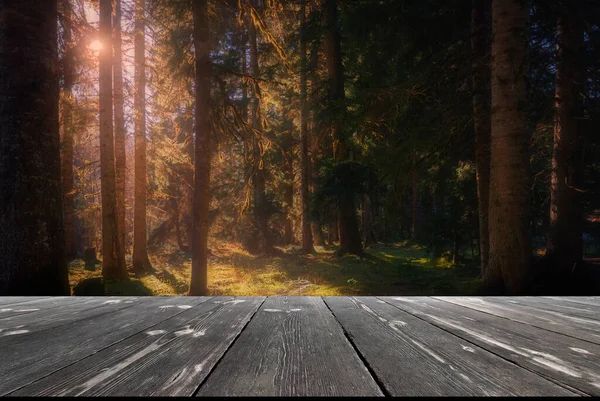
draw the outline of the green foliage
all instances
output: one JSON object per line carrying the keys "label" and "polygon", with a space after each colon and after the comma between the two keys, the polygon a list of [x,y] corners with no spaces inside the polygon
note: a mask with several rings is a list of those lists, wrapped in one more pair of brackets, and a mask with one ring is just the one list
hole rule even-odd
{"label": "green foliage", "polygon": [[[341,258],[333,258],[334,247],[317,247],[317,253],[309,255],[296,253],[292,247],[281,248],[279,254],[272,256],[252,256],[230,243],[219,241],[212,245],[211,266],[208,273],[210,295],[252,296],[261,295],[316,295],[320,296],[353,295],[475,295],[479,290],[480,281],[476,279],[478,271],[463,263],[454,265],[443,258],[432,258],[422,246],[407,242],[390,245],[377,244],[368,248],[369,255],[363,259],[349,254]],[[73,261],[70,271],[71,281],[79,280],[73,291],[77,295],[182,295],[186,293],[191,271],[190,254],[182,253],[172,247],[150,257],[153,266],[160,266],[158,270],[139,279],[132,279],[121,282],[103,282],[99,272],[83,272],[82,261]]]}

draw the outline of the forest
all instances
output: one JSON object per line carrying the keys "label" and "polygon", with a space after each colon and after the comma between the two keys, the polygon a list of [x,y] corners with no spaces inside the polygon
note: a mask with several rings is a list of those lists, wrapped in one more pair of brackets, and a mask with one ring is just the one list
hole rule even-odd
{"label": "forest", "polygon": [[600,6],[596,0],[421,0],[4,0],[0,6],[0,295],[479,295],[600,294]]}

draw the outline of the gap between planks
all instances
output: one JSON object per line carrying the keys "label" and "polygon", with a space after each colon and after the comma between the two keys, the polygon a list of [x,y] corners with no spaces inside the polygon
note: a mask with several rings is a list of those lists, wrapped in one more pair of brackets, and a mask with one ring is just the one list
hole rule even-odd
{"label": "gap between planks", "polygon": [[257,307],[242,328],[217,361],[211,368],[206,376],[197,387],[192,394],[192,397],[195,397],[201,388],[218,366],[221,362],[229,350],[235,343],[241,335],[265,302],[268,297],[265,297],[262,301]]}
{"label": "gap between planks", "polygon": [[[499,315],[502,312],[493,313],[493,311],[488,311],[481,308],[477,308],[475,305],[455,302],[444,297],[427,297],[436,300],[446,302],[450,304],[466,308],[474,311],[479,312],[498,318],[521,324],[525,324],[532,327],[568,337],[581,341],[587,342],[596,345],[600,345],[600,341],[595,342],[582,336],[581,334],[578,336],[562,331],[553,330],[549,327],[534,323],[528,322],[525,318],[527,314],[535,313],[533,311],[521,310],[517,307],[513,307],[512,310],[500,304],[495,304],[492,299],[491,305],[498,309],[503,309],[512,314],[517,316],[517,318]],[[549,313],[542,308],[536,308],[541,310],[544,313]],[[524,316],[521,320],[518,315]],[[526,304],[522,304],[525,306],[530,306]],[[585,327],[583,330],[587,330]]]}
{"label": "gap between planks", "polygon": [[[55,370],[40,377],[15,389],[3,394],[0,394],[0,396],[9,396],[14,393],[19,391],[24,388],[40,381],[54,374],[70,367],[90,357],[95,354],[105,350],[139,334],[155,326],[160,324],[169,319],[187,311],[185,309],[166,318],[152,325],[142,329],[141,330],[107,345],[91,353]],[[81,320],[96,318],[110,312],[111,311],[97,315],[88,317]],[[215,297],[208,297],[200,303],[206,302]],[[119,311],[129,308],[129,307],[116,310]]]}
{"label": "gap between planks", "polygon": [[347,340],[358,356],[361,361],[365,366],[367,370],[385,397],[392,397],[380,379],[376,374],[374,370],[368,362],[364,355],[360,351],[352,339],[345,327],[341,323],[337,317],[323,297],[320,297],[323,302],[333,317],[336,322],[341,328],[343,333]]}
{"label": "gap between planks", "polygon": [[[467,342],[477,347],[481,348],[514,365],[524,369],[549,381],[561,387],[578,395],[585,396],[591,396],[591,394],[564,383],[553,377],[532,369],[526,366],[524,366],[513,360],[509,359],[502,355],[487,347],[472,341],[466,336],[462,336],[454,332],[450,331],[443,326],[425,319],[413,313],[394,304],[379,296],[376,297],[376,298],[412,316],[436,327],[451,335]],[[433,298],[431,297],[423,297],[426,298]],[[493,315],[491,316],[498,317]]]}

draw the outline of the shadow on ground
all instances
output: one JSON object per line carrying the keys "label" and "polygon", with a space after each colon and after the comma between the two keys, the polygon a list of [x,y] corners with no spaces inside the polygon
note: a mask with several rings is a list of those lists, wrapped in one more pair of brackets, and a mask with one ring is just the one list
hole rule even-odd
{"label": "shadow on ground", "polygon": [[141,281],[133,279],[118,281],[105,281],[100,277],[94,277],[81,280],[73,288],[73,295],[80,296],[100,296],[104,295],[109,296],[149,296],[153,295],[152,291],[144,285]]}
{"label": "shadow on ground", "polygon": [[216,265],[231,264],[240,274],[254,276],[253,281],[262,281],[267,289],[271,281],[278,281],[290,287],[285,295],[472,295],[478,293],[480,282],[476,279],[479,273],[478,269],[469,267],[467,264],[453,265],[443,258],[436,259],[429,256],[424,248],[417,245],[404,243],[395,245],[385,245],[379,244],[369,247],[364,257],[347,255],[340,258],[333,255],[335,247],[318,247],[318,254],[300,254],[296,248],[288,247],[277,256],[254,256],[239,252],[215,258]]}
{"label": "shadow on ground", "polygon": [[[340,257],[334,256],[335,246],[318,247],[315,254],[302,254],[297,246],[280,248],[273,256],[253,256],[234,244],[222,243],[210,248],[212,252],[209,261],[208,283],[210,295],[303,295],[326,296],[349,295],[478,295],[481,282],[477,278],[479,272],[477,268],[468,267],[473,263],[452,264],[444,258],[433,258],[424,247],[407,242],[395,244],[376,244],[366,249],[366,254],[362,257],[351,255]],[[174,248],[166,248],[150,256],[156,272],[120,282],[104,283],[101,279],[101,268],[86,272],[82,261],[74,261],[70,267],[70,280],[75,295],[185,295],[188,291],[191,273],[191,255]]]}

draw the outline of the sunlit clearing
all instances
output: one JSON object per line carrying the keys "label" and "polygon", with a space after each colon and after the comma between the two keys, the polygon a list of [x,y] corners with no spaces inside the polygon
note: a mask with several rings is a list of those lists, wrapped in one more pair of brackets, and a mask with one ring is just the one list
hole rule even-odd
{"label": "sunlit clearing", "polygon": [[96,51],[96,52],[101,50],[103,46],[101,41],[99,40],[94,40],[90,43],[89,47],[91,50]]}

